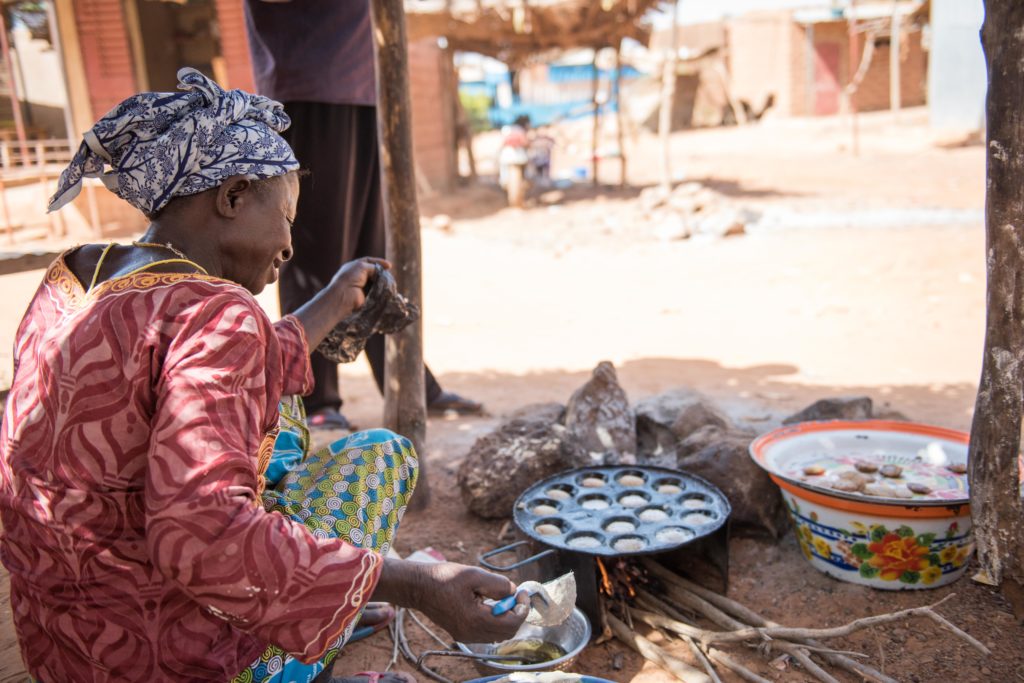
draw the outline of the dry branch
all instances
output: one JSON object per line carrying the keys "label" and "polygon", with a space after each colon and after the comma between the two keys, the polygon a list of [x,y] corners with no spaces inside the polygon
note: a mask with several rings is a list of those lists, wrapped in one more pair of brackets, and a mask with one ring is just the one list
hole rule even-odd
{"label": "dry branch", "polygon": [[[699,596],[709,603],[753,626],[780,626],[775,622],[770,621],[738,602],[700,586],[668,570],[656,562],[645,559],[645,567],[653,574],[668,583],[672,583]],[[876,683],[900,683],[895,679],[873,668],[842,654],[825,652],[822,656],[832,665],[858,675],[867,680]],[[822,647],[821,643],[812,639],[801,641],[802,645]]]}
{"label": "dry branch", "polygon": [[646,638],[633,632],[621,621],[612,615],[607,613],[606,618],[614,634],[619,640],[639,653],[645,658],[673,674],[677,678],[685,683],[711,683],[711,679],[708,675],[673,656]]}

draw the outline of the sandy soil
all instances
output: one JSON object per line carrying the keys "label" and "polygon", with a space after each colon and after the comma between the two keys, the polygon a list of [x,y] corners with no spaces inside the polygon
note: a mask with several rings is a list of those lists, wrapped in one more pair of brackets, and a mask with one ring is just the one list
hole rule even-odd
{"label": "sandy soil", "polygon": [[[762,431],[819,397],[863,393],[920,421],[966,430],[969,426],[980,367],[984,317],[984,237],[981,222],[880,228],[774,230],[717,241],[661,241],[637,221],[638,190],[566,190],[556,205],[538,204],[526,210],[503,209],[500,193],[483,187],[422,201],[425,216],[450,215],[449,228],[424,230],[426,356],[445,386],[486,402],[488,417],[430,421],[424,457],[435,497],[427,511],[408,514],[397,542],[401,554],[431,545],[452,560],[473,563],[480,552],[498,545],[501,523],[479,520],[466,512],[454,487],[458,465],[477,437],[494,427],[503,415],[530,402],[565,401],[599,360],[612,360],[632,401],[678,386],[700,389],[721,402],[735,418]],[[848,132],[840,120],[768,123],[758,128],[701,131],[673,136],[672,151],[687,179],[705,182],[743,206],[851,212],[863,207],[976,209],[983,205],[984,157],[981,147],[936,147],[913,111],[898,126],[881,117],[864,117],[860,157],[848,153]],[[878,629],[841,641],[841,647],[865,651],[871,664],[902,681],[1024,681],[1023,633],[998,595],[965,579],[950,589],[887,594],[833,581],[805,563],[791,535],[778,542],[738,537],[731,542],[730,594],[773,620],[793,625],[833,626],[869,614],[929,603],[955,591],[943,612],[994,650],[986,659],[922,621]],[[637,683],[663,682],[672,679],[612,642],[587,648],[576,670]],[[348,417],[363,427],[379,424],[382,404],[363,361],[341,368]],[[7,352],[16,322],[40,273],[2,277],[4,296],[0,302],[0,349]],[[391,657],[391,640],[380,634],[346,649],[337,672],[383,668]],[[631,179],[640,187],[657,181],[657,141],[641,136],[630,161]],[[799,668],[776,669],[753,650],[732,648],[738,658],[770,680],[809,681]],[[24,680],[13,632],[0,630],[0,681]],[[437,668],[454,681],[474,677],[472,666],[447,662]],[[569,129],[559,164],[578,164]],[[411,626],[418,651],[432,643]],[[0,586],[0,613],[9,610],[5,586]],[[273,310],[273,293],[261,298]]]}

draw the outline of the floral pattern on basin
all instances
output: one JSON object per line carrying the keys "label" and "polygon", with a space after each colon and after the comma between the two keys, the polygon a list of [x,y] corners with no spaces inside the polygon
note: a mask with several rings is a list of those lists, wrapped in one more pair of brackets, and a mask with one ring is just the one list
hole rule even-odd
{"label": "floral pattern on basin", "polygon": [[804,501],[804,509],[796,497],[786,495],[785,499],[802,553],[816,568],[836,578],[886,589],[937,587],[954,581],[963,573],[972,550],[969,516],[965,524],[960,518],[914,521],[919,530],[905,523],[894,528],[870,519],[842,521],[835,519],[845,513],[830,510],[826,513],[832,519],[822,520],[815,506]]}

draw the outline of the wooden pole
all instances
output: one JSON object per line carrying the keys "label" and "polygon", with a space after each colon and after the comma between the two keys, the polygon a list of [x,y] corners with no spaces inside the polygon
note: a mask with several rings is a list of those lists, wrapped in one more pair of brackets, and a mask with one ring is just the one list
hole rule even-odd
{"label": "wooden pole", "polygon": [[600,109],[598,101],[599,81],[598,56],[599,48],[595,47],[594,50],[592,64],[592,109],[593,113],[592,128],[592,143],[591,147],[592,157],[592,183],[596,188],[599,183],[599,160],[598,155],[600,124]]}
{"label": "wooden pole", "polygon": [[28,166],[30,157],[27,142],[27,137],[22,112],[18,86],[16,81],[12,63],[11,52],[8,39],[6,21],[3,11],[2,4],[0,4],[0,47],[2,51],[12,106],[13,115],[21,154],[21,162],[23,166]]}
{"label": "wooden pole", "polygon": [[889,53],[890,79],[890,108],[895,118],[898,118],[901,107],[901,62],[900,58],[901,48],[901,30],[900,5],[899,0],[893,0],[891,23]]}
{"label": "wooden pole", "polygon": [[854,99],[856,87],[854,81],[858,63],[857,52],[856,5],[856,0],[850,0],[848,23],[848,84],[847,88],[848,96],[847,100],[852,130],[852,151],[855,156],[859,154],[859,125],[856,105]]}
{"label": "wooden pole", "polygon": [[662,155],[662,172],[661,187],[665,194],[671,191],[672,178],[670,144],[670,136],[673,114],[678,64],[678,10],[679,0],[673,0],[672,17],[671,44],[670,51],[665,52],[662,73],[662,82],[658,129],[659,139]]}
{"label": "wooden pole", "polygon": [[621,58],[622,46],[621,39],[616,48],[615,75],[614,85],[616,109],[616,121],[617,143],[619,151],[620,169],[620,187],[625,188],[627,184],[627,162],[625,150],[624,125],[624,117],[622,97],[622,81],[621,77],[622,67],[622,58]]}
{"label": "wooden pole", "polygon": [[1020,479],[1018,462],[1024,381],[1024,300],[1021,296],[1021,275],[1024,271],[1024,120],[1019,113],[1019,105],[1024,95],[1024,36],[1018,28],[1024,25],[1024,5],[1016,0],[985,0],[985,20],[981,31],[989,81],[986,109],[986,167],[987,317],[982,373],[972,423],[969,456],[970,493],[973,528],[982,573],[995,585],[1000,585],[1019,619],[1024,620],[1024,508],[1019,493]]}
{"label": "wooden pole", "polygon": [[[400,291],[422,309],[421,249],[411,126],[406,28],[403,0],[370,0],[375,50],[378,130],[385,219],[387,228],[386,249]],[[424,465],[426,428],[426,410],[421,320],[386,339],[385,390],[384,422],[387,427],[411,440],[420,458],[419,479],[411,505],[422,510],[430,499]]]}

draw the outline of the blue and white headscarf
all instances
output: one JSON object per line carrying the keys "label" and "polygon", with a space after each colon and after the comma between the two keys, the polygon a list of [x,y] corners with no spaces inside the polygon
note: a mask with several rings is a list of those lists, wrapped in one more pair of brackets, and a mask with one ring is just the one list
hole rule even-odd
{"label": "blue and white headscarf", "polygon": [[195,194],[218,186],[233,174],[265,179],[297,170],[299,165],[290,147],[278,133],[291,124],[281,104],[268,98],[238,90],[225,91],[213,81],[194,69],[184,68],[178,71],[180,93],[142,93],[125,100],[83,135],[84,141],[68,167],[61,175],[56,193],[49,203],[49,211],[57,210],[75,198],[80,191],[83,177],[99,177],[107,188],[148,215],[155,214],[173,198]]}

